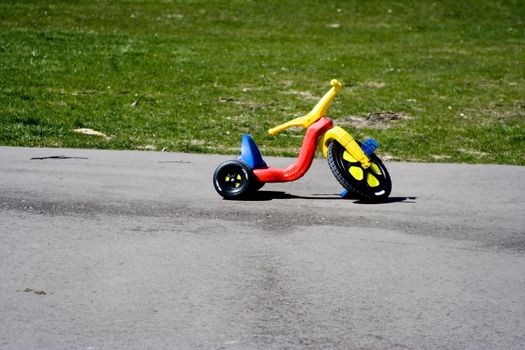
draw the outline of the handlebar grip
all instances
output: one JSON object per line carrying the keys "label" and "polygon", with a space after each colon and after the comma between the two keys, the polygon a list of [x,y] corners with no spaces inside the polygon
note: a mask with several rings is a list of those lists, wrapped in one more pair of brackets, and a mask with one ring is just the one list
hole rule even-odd
{"label": "handlebar grip", "polygon": [[338,80],[334,79],[332,79],[330,83],[331,86],[333,87],[337,86],[339,88],[343,87],[342,86],[342,85]]}
{"label": "handlebar grip", "polygon": [[297,126],[308,127],[305,123],[305,118],[303,117],[299,117],[285,123],[272,128],[268,131],[270,135],[275,135],[280,132],[286,129],[292,127]]}
{"label": "handlebar grip", "polygon": [[275,135],[284,129],[285,128],[283,128],[279,126],[277,127],[275,127],[268,130],[268,133],[273,136]]}

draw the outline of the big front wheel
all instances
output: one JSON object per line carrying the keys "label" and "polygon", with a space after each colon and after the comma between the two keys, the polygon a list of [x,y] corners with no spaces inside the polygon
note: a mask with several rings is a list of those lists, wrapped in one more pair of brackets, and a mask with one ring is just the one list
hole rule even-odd
{"label": "big front wheel", "polygon": [[219,165],[215,171],[213,179],[214,187],[219,194],[226,199],[239,199],[246,198],[250,192],[252,192],[255,185],[255,180],[251,169],[246,164],[239,160],[230,160]]}
{"label": "big front wheel", "polygon": [[390,176],[386,168],[379,158],[374,153],[370,157],[371,166],[365,170],[360,163],[350,155],[342,145],[335,141],[329,143],[328,152],[328,160],[329,166],[333,174],[342,186],[350,192],[356,195],[364,201],[375,202],[383,201],[390,195],[391,189],[391,181]]}

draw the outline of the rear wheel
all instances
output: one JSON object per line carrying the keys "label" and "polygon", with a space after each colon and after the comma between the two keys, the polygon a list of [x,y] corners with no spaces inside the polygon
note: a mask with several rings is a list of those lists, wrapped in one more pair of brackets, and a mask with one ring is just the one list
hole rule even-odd
{"label": "rear wheel", "polygon": [[254,182],[255,180],[251,169],[244,163],[238,160],[230,160],[219,165],[215,171],[213,179],[214,187],[219,194],[226,199],[241,199],[246,197],[249,193],[253,191]]}
{"label": "rear wheel", "polygon": [[333,174],[342,186],[350,192],[353,193],[363,200],[373,202],[378,202],[383,201],[390,195],[391,189],[391,181],[390,176],[386,168],[379,158],[373,153],[369,158],[372,165],[366,169],[362,167],[361,163],[351,156],[342,145],[335,141],[329,143],[328,152],[328,160],[329,166]]}

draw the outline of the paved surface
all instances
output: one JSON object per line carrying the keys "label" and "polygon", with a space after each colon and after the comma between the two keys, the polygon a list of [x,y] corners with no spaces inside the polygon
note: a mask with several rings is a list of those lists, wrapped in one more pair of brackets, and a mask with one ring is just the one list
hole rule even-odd
{"label": "paved surface", "polygon": [[[213,189],[211,176],[218,163],[231,157],[169,153],[9,148],[0,146],[0,349],[306,349],[524,349],[525,345],[525,167],[500,166],[386,163],[393,177],[393,191],[390,203],[373,205],[338,199],[339,187],[323,160],[317,160],[306,177],[292,184],[266,185],[254,201],[235,202],[222,200]],[[290,159],[268,158],[270,165],[285,166]],[[32,159],[49,156],[78,157],[65,159]]]}

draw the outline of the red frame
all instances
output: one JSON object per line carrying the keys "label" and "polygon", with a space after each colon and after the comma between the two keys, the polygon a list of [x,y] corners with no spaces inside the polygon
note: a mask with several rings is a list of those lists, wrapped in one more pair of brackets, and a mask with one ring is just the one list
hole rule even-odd
{"label": "red frame", "polygon": [[308,128],[305,134],[298,158],[294,163],[283,169],[279,169],[270,167],[262,169],[254,169],[253,172],[258,181],[267,183],[272,182],[289,182],[294,181],[302,177],[309,169],[312,163],[316,151],[317,141],[321,135],[330,129],[333,125],[332,121],[326,117],[322,117]]}

